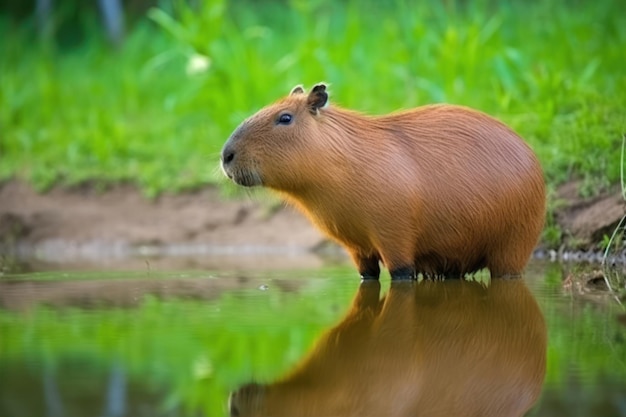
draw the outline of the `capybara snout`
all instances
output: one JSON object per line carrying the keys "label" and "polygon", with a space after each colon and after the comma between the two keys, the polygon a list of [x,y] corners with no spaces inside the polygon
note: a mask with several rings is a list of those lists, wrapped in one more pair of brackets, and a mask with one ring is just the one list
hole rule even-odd
{"label": "capybara snout", "polygon": [[517,134],[501,122],[481,112],[457,105],[430,105],[382,116],[368,116],[330,104],[325,84],[317,84],[307,95],[301,86],[296,86],[288,96],[262,109],[239,126],[224,145],[221,160],[223,170],[235,183],[246,186],[264,186],[277,191],[307,215],[315,225],[347,249],[364,279],[378,279],[381,263],[387,267],[394,279],[414,278],[418,274],[429,276],[460,276],[487,267],[493,277],[519,275],[528,261],[543,226],[545,205],[545,189],[542,171],[535,154]]}

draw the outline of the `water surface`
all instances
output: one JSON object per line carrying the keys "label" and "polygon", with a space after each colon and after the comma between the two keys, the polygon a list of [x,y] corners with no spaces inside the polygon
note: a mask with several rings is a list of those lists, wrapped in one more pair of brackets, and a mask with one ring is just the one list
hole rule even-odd
{"label": "water surface", "polygon": [[[319,403],[331,407],[333,397],[348,405],[335,415],[354,415],[360,407],[401,410],[399,415],[412,415],[411,407],[425,408],[457,401],[479,408],[519,404],[519,410],[539,396],[528,416],[626,416],[626,327],[622,324],[624,309],[609,293],[566,282],[560,264],[532,263],[523,281],[484,288],[480,283],[440,282],[390,288],[388,276],[381,278],[382,288],[362,287],[351,266],[285,271],[135,271],[55,272],[6,275],[0,278],[0,416],[228,416],[228,397],[234,392],[234,413],[259,412],[278,397],[282,412],[289,412],[288,404],[314,414]],[[474,401],[460,399],[469,390]]]}

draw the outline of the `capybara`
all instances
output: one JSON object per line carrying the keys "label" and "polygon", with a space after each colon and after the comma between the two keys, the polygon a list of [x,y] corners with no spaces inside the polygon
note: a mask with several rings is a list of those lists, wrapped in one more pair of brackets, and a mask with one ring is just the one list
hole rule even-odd
{"label": "capybara", "polygon": [[231,395],[230,410],[232,417],[316,417],[320,416],[365,417],[393,416],[398,417],[420,416],[437,417],[521,417],[534,405],[541,392],[546,369],[547,329],[541,310],[522,279],[492,281],[490,289],[477,283],[458,280],[413,282],[393,281],[388,294],[380,300],[380,283],[376,281],[363,281],[351,308],[341,322],[321,336],[307,356],[289,373],[275,382],[267,384],[246,384]]}
{"label": "capybara", "polygon": [[430,105],[382,116],[368,116],[329,104],[325,84],[316,84],[308,95],[299,85],[289,95],[246,119],[232,134],[222,149],[221,158],[222,169],[235,183],[245,186],[264,186],[277,191],[298,207],[323,231],[347,248],[363,279],[379,279],[381,261],[388,269],[393,279],[411,279],[420,274],[426,277],[459,277],[486,267],[493,277],[519,276],[533,251],[544,222],[545,188],[542,170],[534,153],[520,137],[503,123],[481,112],[456,105]]}

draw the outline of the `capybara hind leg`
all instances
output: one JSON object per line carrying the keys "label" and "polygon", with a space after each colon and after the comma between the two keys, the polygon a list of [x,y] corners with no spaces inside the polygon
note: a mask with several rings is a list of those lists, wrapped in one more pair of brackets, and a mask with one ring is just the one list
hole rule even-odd
{"label": "capybara hind leg", "polygon": [[353,260],[356,265],[360,275],[363,280],[378,280],[380,273],[380,259],[377,254],[366,256],[362,255],[355,251],[351,253]]}
{"label": "capybara hind leg", "polygon": [[527,255],[526,251],[520,251],[519,248],[512,248],[511,250],[499,252],[499,254],[494,254],[489,258],[488,267],[490,272],[491,278],[516,278],[521,277],[524,268],[530,256],[530,250]]}
{"label": "capybara hind leg", "polygon": [[490,275],[492,279],[501,278],[506,278],[521,277],[523,268],[513,267],[511,265],[503,264],[496,263],[495,265],[490,265],[489,267]]}

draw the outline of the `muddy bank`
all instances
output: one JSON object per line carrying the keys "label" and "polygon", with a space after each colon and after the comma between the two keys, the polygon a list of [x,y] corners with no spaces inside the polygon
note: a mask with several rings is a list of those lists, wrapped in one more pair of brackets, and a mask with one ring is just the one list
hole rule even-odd
{"label": "muddy bank", "polygon": [[611,191],[603,193],[595,197],[586,199],[579,196],[579,182],[571,182],[561,186],[556,193],[556,198],[554,202],[556,223],[563,229],[563,247],[574,250],[585,250],[594,249],[606,236],[610,237],[618,225],[622,217],[626,215],[626,203],[619,187],[614,187]]}
{"label": "muddy bank", "polygon": [[165,194],[154,200],[147,200],[135,187],[120,184],[102,192],[90,187],[68,189],[57,188],[40,195],[24,182],[11,181],[0,186],[0,254],[4,255],[5,263],[10,259],[25,260],[42,268],[53,268],[54,264],[82,268],[88,264],[124,269],[152,268],[187,269],[243,268],[242,259],[256,269],[301,266],[319,266],[320,260],[310,251],[325,240],[301,215],[290,208],[273,206],[259,198],[225,199],[216,188],[207,188],[197,192],[174,195]]}
{"label": "muddy bank", "polygon": [[[253,268],[302,267],[316,267],[322,263],[319,254],[343,258],[343,251],[327,241],[305,218],[290,207],[274,206],[257,198],[225,199],[216,188],[209,187],[200,191],[175,195],[166,194],[152,201],[144,198],[136,188],[128,185],[118,185],[102,192],[92,187],[57,188],[40,195],[28,185],[19,181],[10,181],[0,185],[0,255],[4,264],[14,259],[51,264],[90,263],[124,265],[150,262],[160,267],[181,267],[166,264],[172,260],[193,259],[192,268],[243,267],[242,262],[249,262]],[[588,260],[598,260],[601,252],[596,244],[612,233],[625,212],[625,203],[618,188],[588,200],[579,196],[577,183],[572,182],[560,187],[557,193],[555,220],[563,231],[563,247],[551,251],[543,244],[539,246],[538,255],[550,257],[584,257]],[[614,260],[626,259],[623,252],[617,252]]]}

